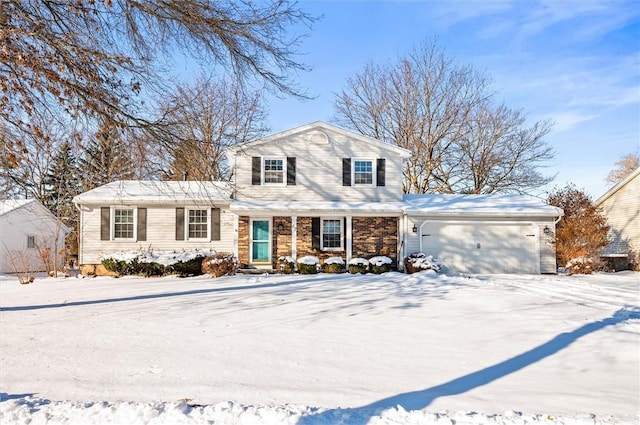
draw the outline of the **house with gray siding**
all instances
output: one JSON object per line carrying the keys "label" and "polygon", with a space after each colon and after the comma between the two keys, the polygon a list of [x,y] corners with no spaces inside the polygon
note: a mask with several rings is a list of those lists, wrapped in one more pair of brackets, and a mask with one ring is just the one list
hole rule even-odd
{"label": "house with gray siding", "polygon": [[604,249],[602,256],[613,269],[619,270],[637,266],[640,260],[640,168],[634,171],[624,179],[612,187],[595,201],[594,205],[598,207],[606,218],[610,227],[609,236],[610,243]]}
{"label": "house with gray siding", "polygon": [[[554,273],[556,268],[553,235],[562,210],[528,197],[512,197],[440,195],[403,195],[402,186],[404,161],[410,157],[410,151],[322,122],[314,122],[246,144],[231,147],[225,152],[234,171],[234,182],[115,182],[76,197],[75,202],[81,210],[81,263],[96,264],[102,254],[139,246],[153,249],[197,247],[234,252],[242,267],[272,269],[279,256],[301,257],[314,254],[322,261],[339,255],[347,262],[353,258],[387,256],[401,270],[403,257],[417,251],[443,258],[447,270],[454,273]],[[193,225],[202,222],[204,233],[192,236]],[[124,218],[128,223],[125,231],[121,222]]]}

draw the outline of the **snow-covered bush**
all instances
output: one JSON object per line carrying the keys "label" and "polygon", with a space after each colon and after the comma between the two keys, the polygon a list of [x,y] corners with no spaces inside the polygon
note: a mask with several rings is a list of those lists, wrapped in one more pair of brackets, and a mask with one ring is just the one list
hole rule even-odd
{"label": "snow-covered bush", "polygon": [[141,249],[139,250],[128,251],[102,256],[101,261],[102,265],[109,271],[122,275],[130,275],[161,276],[165,274],[177,274],[182,277],[199,275],[202,274],[201,267],[203,259],[208,255],[212,255],[216,251],[208,250],[174,251],[167,251],[159,252]]}
{"label": "snow-covered bush", "polygon": [[348,272],[351,274],[358,274],[356,273],[364,274],[368,272],[370,263],[367,259],[361,258],[354,258],[349,261],[348,266]]}
{"label": "snow-covered bush", "polygon": [[290,274],[294,273],[295,269],[295,259],[290,256],[279,256],[276,262],[276,271],[282,273],[286,274]]}
{"label": "snow-covered bush", "polygon": [[405,271],[409,274],[425,270],[433,270],[436,272],[440,271],[442,266],[438,260],[434,259],[431,255],[427,256],[427,255],[421,252],[417,252],[409,255],[404,261]]}
{"label": "snow-covered bush", "polygon": [[379,274],[391,271],[393,262],[389,257],[383,256],[376,256],[369,259],[370,266],[369,268],[371,273]]}
{"label": "snow-covered bush", "polygon": [[316,274],[318,271],[319,261],[318,257],[314,256],[305,256],[297,259],[298,266],[298,270],[300,274]]}
{"label": "snow-covered bush", "polygon": [[582,257],[578,257],[570,260],[566,265],[565,270],[567,270],[569,274],[592,274],[595,268],[594,260],[591,258]]}
{"label": "snow-covered bush", "polygon": [[201,266],[202,272],[210,275],[216,277],[231,275],[235,274],[238,267],[238,263],[237,260],[232,253],[220,252],[215,253],[215,254],[208,256],[202,261]]}
{"label": "snow-covered bush", "polygon": [[327,258],[324,262],[323,267],[323,271],[327,273],[345,273],[345,265],[344,261],[341,257],[333,257]]}

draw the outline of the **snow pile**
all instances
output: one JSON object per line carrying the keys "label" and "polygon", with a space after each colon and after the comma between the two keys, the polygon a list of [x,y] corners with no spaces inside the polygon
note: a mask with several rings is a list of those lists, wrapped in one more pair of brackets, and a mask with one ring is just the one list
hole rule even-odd
{"label": "snow pile", "polygon": [[640,272],[565,276],[406,274],[391,272],[382,274],[253,275],[143,278],[128,276],[117,279],[105,277],[69,279],[39,277],[32,285],[20,285],[13,276],[0,276],[0,424],[52,423],[87,424],[172,424],[183,423],[324,425],[405,424],[638,424],[639,414]]}
{"label": "snow pile", "polygon": [[300,264],[313,265],[318,265],[319,261],[318,257],[314,256],[304,256],[300,258],[296,261]]}
{"label": "snow pile", "polygon": [[376,256],[374,257],[373,257],[368,260],[370,264],[376,266],[380,267],[386,265],[391,265],[392,261],[389,257],[385,256]]}
{"label": "snow pile", "polygon": [[136,260],[141,263],[157,263],[165,266],[169,266],[181,262],[187,262],[199,256],[204,257],[215,255],[216,251],[208,249],[201,249],[174,251],[156,251],[139,249],[141,250],[137,250],[125,251],[117,253],[103,255],[100,260],[111,259],[121,261],[127,261]]}
{"label": "snow pile", "polygon": [[362,258],[356,257],[358,258],[353,258],[347,263],[350,265],[359,265],[366,266],[370,265],[369,260]]}
{"label": "snow pile", "polygon": [[345,264],[343,259],[341,257],[335,256],[334,257],[330,257],[325,260],[324,263],[325,264],[334,264],[343,265]]}

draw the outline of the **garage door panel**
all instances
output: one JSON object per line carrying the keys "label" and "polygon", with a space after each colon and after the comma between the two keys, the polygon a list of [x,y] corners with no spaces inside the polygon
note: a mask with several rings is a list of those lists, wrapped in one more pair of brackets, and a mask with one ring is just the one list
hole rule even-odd
{"label": "garage door panel", "polygon": [[536,230],[532,224],[514,223],[476,222],[470,223],[426,222],[422,227],[422,251],[429,255],[433,255],[441,261],[450,271],[466,273],[538,273],[539,256],[536,239]]}

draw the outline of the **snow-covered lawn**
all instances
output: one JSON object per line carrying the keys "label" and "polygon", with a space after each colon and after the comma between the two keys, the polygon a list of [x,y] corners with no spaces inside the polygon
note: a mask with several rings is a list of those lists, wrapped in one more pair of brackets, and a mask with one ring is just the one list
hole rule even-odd
{"label": "snow-covered lawn", "polygon": [[42,278],[29,285],[20,285],[15,277],[0,276],[0,423],[67,423],[366,424],[417,424],[638,423],[640,411],[640,274],[631,272],[585,276],[543,276],[521,275],[444,276],[428,272],[407,275],[393,272],[381,275],[253,275],[216,278]]}

